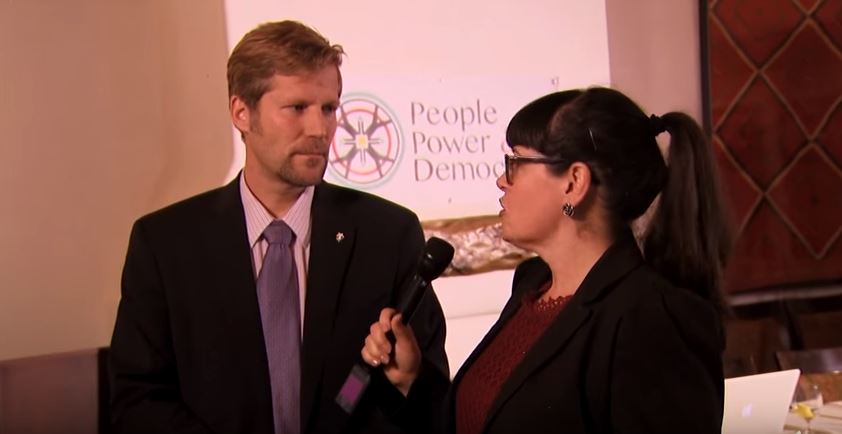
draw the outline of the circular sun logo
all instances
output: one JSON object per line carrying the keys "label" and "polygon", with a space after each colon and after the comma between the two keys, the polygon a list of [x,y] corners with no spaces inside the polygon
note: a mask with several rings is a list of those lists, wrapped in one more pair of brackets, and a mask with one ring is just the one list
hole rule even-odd
{"label": "circular sun logo", "polygon": [[338,127],[330,149],[329,166],[331,173],[340,179],[361,187],[371,187],[382,184],[395,172],[401,156],[403,140],[401,129],[393,112],[382,102],[368,95],[349,95],[344,98],[338,110]]}

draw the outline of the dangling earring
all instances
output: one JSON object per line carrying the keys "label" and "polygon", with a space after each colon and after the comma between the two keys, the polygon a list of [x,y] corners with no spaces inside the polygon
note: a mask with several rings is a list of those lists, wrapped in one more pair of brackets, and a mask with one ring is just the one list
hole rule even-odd
{"label": "dangling earring", "polygon": [[573,216],[575,211],[575,207],[572,204],[568,203],[564,203],[562,207],[562,210],[565,215],[569,217]]}

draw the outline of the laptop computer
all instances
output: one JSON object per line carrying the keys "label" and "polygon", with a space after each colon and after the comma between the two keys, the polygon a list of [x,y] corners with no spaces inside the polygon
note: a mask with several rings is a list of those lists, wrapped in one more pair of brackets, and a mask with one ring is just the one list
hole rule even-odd
{"label": "laptop computer", "polygon": [[797,369],[725,379],[725,401],[722,434],[777,434],[782,433],[788,411],[800,373]]}

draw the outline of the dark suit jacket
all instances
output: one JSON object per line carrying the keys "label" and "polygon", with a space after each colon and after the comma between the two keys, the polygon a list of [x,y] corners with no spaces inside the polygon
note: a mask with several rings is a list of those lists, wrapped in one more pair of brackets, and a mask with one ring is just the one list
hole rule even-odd
{"label": "dark suit jacket", "polygon": [[[156,433],[273,433],[269,376],[250,251],[237,179],[226,186],[180,202],[139,219],[133,228],[122,279],[122,295],[111,345],[112,415],[119,432]],[[358,356],[371,323],[377,320],[381,308],[393,303],[398,291],[414,272],[424,241],[417,217],[408,210],[368,194],[323,183],[316,187],[312,207],[311,245],[304,316],[301,399],[302,431],[312,433],[393,432],[394,428],[383,416],[377,401],[384,376],[379,375],[352,417],[348,417],[333,400]],[[444,344],[444,319],[439,303],[430,291],[411,322],[424,352],[443,372],[447,372]],[[336,239],[339,232],[345,235],[340,243]]]}
{"label": "dark suit jacket", "polygon": [[[645,264],[632,236],[628,233],[612,246],[595,265],[572,298],[504,383],[488,414],[483,432],[487,434],[576,433],[719,433],[721,428],[724,386],[720,355],[724,345],[719,316],[711,304],[687,290],[674,287]],[[455,432],[455,393],[464,374],[517,310],[525,293],[536,291],[551,278],[549,267],[538,257],[523,262],[515,271],[512,295],[496,323],[460,369],[445,401],[443,432]],[[422,376],[426,390],[442,390],[432,386],[435,376]],[[416,398],[416,419],[422,403]]]}

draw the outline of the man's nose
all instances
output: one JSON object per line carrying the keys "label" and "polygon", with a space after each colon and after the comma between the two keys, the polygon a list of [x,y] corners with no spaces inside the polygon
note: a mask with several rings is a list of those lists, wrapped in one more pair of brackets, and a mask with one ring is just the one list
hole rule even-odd
{"label": "man's nose", "polygon": [[307,114],[305,124],[305,133],[309,136],[313,137],[326,138],[330,129],[330,124],[332,120],[329,116],[327,116],[320,110],[314,110]]}

